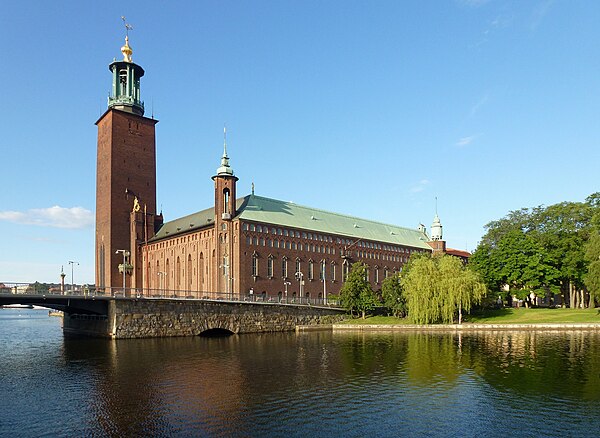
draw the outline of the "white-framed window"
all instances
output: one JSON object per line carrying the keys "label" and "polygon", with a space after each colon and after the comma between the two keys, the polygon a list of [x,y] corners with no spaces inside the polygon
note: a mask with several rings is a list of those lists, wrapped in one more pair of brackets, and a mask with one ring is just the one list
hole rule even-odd
{"label": "white-framed window", "polygon": [[287,257],[283,257],[282,260],[282,266],[281,264],[282,272],[282,278],[284,278],[284,279],[288,277],[288,265],[287,261],[288,261]]}
{"label": "white-framed window", "polygon": [[258,277],[259,267],[258,255],[257,253],[253,253],[252,258],[252,276],[254,277]]}
{"label": "white-framed window", "polygon": [[273,261],[274,259],[272,255],[269,255],[267,262],[267,277],[269,278],[273,278]]}

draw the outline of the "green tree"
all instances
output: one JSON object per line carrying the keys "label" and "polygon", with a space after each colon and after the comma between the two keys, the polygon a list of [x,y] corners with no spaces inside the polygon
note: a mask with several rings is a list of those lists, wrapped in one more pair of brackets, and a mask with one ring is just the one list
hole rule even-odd
{"label": "green tree", "polygon": [[463,310],[469,312],[473,304],[481,301],[486,291],[486,287],[477,274],[463,265],[461,260],[452,256],[445,255],[430,257],[419,257],[411,260],[405,268],[401,278],[401,282],[406,301],[409,319],[417,324],[444,323],[452,323],[458,315],[458,322],[462,323]]}
{"label": "green tree", "polygon": [[384,306],[392,312],[393,316],[400,317],[406,316],[406,301],[402,291],[400,272],[384,279],[381,290]]}
{"label": "green tree", "polygon": [[364,319],[367,312],[373,309],[376,304],[376,299],[370,284],[367,280],[367,266],[361,262],[357,262],[353,264],[346,280],[340,291],[340,298],[342,306],[351,312],[352,315],[355,310]]}
{"label": "green tree", "polygon": [[497,291],[504,285],[508,284],[511,288],[524,291],[539,290],[556,293],[561,292],[567,297],[572,307],[583,307],[584,303],[583,294],[584,281],[590,260],[586,260],[585,251],[586,243],[590,237],[590,225],[592,216],[600,206],[600,193],[595,193],[582,202],[564,202],[546,207],[542,206],[510,212],[506,217],[486,224],[486,233],[470,260],[470,264],[482,277],[490,289]]}
{"label": "green tree", "polygon": [[584,282],[590,294],[590,307],[594,307],[597,300],[600,300],[600,213],[596,213],[592,220],[592,230],[589,238],[585,246],[585,259],[588,264],[587,272],[584,276]]}

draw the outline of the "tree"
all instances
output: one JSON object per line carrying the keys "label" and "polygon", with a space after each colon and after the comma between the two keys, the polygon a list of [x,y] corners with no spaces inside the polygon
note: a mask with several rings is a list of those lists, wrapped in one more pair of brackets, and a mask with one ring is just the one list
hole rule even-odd
{"label": "tree", "polygon": [[402,317],[406,316],[406,301],[402,291],[400,273],[397,273],[383,280],[381,291],[384,304],[392,313],[396,317]]}
{"label": "tree", "polygon": [[587,272],[584,276],[584,282],[590,294],[590,307],[594,307],[596,300],[600,300],[600,213],[596,213],[592,220],[592,225],[593,229],[591,233],[588,241],[585,246],[585,259],[588,264]]}
{"label": "tree", "polygon": [[517,289],[533,291],[537,289],[555,293],[562,292],[568,299],[571,307],[581,307],[585,306],[584,293],[584,280],[590,261],[586,259],[584,249],[590,237],[592,215],[600,208],[600,192],[587,197],[586,202],[564,202],[546,207],[542,206],[510,212],[506,217],[486,224],[486,233],[470,260],[470,264],[482,277],[490,289],[499,290],[505,284]]}
{"label": "tree", "polygon": [[427,324],[441,322],[451,324],[458,315],[458,322],[462,323],[463,310],[469,312],[473,304],[481,301],[486,291],[486,287],[476,273],[465,267],[460,259],[447,255],[429,257],[418,257],[410,260],[401,277],[401,282],[406,301],[408,312],[408,317],[416,324]]}
{"label": "tree", "polygon": [[353,264],[346,280],[340,291],[340,298],[342,306],[351,312],[351,314],[355,311],[361,314],[364,320],[366,312],[372,310],[376,303],[376,299],[370,284],[367,280],[367,266],[361,262],[357,262]]}

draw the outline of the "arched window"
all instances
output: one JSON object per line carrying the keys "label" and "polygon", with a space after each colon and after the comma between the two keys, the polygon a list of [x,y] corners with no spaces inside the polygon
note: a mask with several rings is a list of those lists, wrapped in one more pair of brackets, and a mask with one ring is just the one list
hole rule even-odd
{"label": "arched window", "polygon": [[223,212],[226,213],[230,213],[229,204],[229,202],[230,192],[228,188],[225,188],[223,191]]}
{"label": "arched window", "polygon": [[295,273],[297,273],[301,271],[301,262],[300,258],[296,258],[295,265]]}
{"label": "arched window", "polygon": [[178,290],[181,289],[181,267],[179,255],[176,260],[176,287]]}
{"label": "arched window", "polygon": [[348,259],[345,259],[343,263],[342,280],[345,282],[347,279],[349,272],[349,264]]}
{"label": "arched window", "polygon": [[288,259],[287,257],[283,257],[282,260],[282,278],[285,279],[288,277],[288,262],[287,264]]}
{"label": "arched window", "polygon": [[267,277],[269,278],[273,278],[273,261],[274,259],[272,255],[269,255],[268,258],[267,273]]}
{"label": "arched window", "polygon": [[325,280],[326,276],[326,262],[324,258],[321,262],[320,269],[320,273],[319,278],[321,281]]}
{"label": "arched window", "polygon": [[336,266],[335,262],[332,262],[331,265],[331,280],[334,281],[335,281],[336,273]]}
{"label": "arched window", "polygon": [[314,278],[314,263],[312,259],[308,261],[308,280],[313,280]]}
{"label": "arched window", "polygon": [[259,270],[258,261],[258,255],[255,251],[252,256],[252,276],[254,277],[258,277],[258,268]]}
{"label": "arched window", "polygon": [[192,282],[192,258],[190,253],[188,256],[186,275],[187,273],[187,287],[188,291],[191,291],[193,287]]}
{"label": "arched window", "polygon": [[165,283],[164,285],[167,290],[170,288],[170,275],[171,277],[169,260],[167,257],[166,261],[165,274]]}
{"label": "arched window", "polygon": [[199,256],[199,268],[198,270],[199,284],[202,285],[204,284],[204,257],[202,251]]}

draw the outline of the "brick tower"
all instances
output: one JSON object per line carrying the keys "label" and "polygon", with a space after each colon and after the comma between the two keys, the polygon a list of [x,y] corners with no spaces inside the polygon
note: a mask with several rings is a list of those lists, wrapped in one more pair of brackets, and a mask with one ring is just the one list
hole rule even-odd
{"label": "brick tower", "polygon": [[[153,236],[156,217],[156,183],[155,120],[144,117],[144,106],[140,98],[140,79],[144,74],[143,68],[132,62],[132,50],[126,37],[125,44],[121,49],[123,60],[112,62],[109,66],[113,78],[111,94],[108,99],[108,109],[96,123],[98,127],[96,197],[96,222],[95,267],[96,285],[99,289],[110,288],[122,289],[125,277],[126,295],[130,292],[129,288],[142,287],[142,270],[139,243]],[[106,289],[107,294],[118,289]]]}
{"label": "brick tower", "polygon": [[217,291],[226,294],[232,294],[234,290],[234,275],[237,270],[237,266],[233,266],[235,258],[233,241],[234,230],[233,229],[232,220],[236,215],[236,183],[238,180],[229,164],[229,158],[227,154],[226,133],[224,129],[224,148],[223,155],[221,159],[221,166],[217,169],[217,173],[213,178],[215,189],[215,232],[218,236],[215,246],[216,253],[215,262],[216,262],[215,271],[219,273],[216,277],[216,282],[215,286]]}

